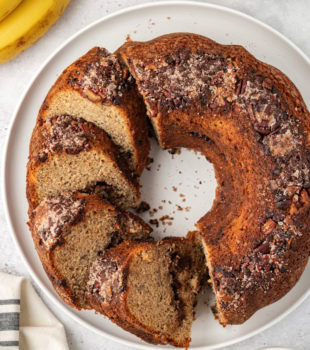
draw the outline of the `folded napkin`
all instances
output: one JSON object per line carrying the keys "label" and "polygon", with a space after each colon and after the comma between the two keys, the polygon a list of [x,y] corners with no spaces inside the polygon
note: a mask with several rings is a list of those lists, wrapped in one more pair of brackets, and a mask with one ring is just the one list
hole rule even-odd
{"label": "folded napkin", "polygon": [[6,274],[0,272],[0,349],[11,350],[69,350],[67,343],[64,327],[47,308],[35,291],[28,280],[24,278]]}

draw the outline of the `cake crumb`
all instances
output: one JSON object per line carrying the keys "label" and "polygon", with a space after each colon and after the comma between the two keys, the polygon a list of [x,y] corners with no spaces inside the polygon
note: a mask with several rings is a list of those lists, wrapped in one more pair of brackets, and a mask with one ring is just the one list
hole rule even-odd
{"label": "cake crumb", "polygon": [[179,148],[171,148],[173,149],[169,149],[168,152],[172,155],[177,154],[177,155],[181,154],[181,149]]}
{"label": "cake crumb", "polygon": [[152,208],[154,209],[149,210],[149,214],[152,218],[154,215],[158,210],[156,208]]}
{"label": "cake crumb", "polygon": [[152,225],[156,226],[158,229],[159,225],[159,221],[156,219],[152,219],[148,221],[150,222],[149,223]]}
{"label": "cake crumb", "polygon": [[154,159],[150,157],[148,157],[147,162],[146,168],[149,172],[151,169],[151,165],[154,161]]}
{"label": "cake crumb", "polygon": [[174,221],[174,218],[169,216],[170,215],[166,215],[162,216],[159,220],[161,221],[163,225],[169,224],[167,223],[172,221],[173,219]]}
{"label": "cake crumb", "polygon": [[140,214],[141,213],[143,213],[149,210],[150,209],[150,205],[146,202],[144,201],[143,200],[135,210],[136,212]]}

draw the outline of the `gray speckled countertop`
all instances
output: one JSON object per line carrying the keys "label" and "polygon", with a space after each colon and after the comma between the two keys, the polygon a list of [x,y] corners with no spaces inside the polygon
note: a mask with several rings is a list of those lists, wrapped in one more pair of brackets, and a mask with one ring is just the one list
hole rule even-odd
{"label": "gray speckled countertop", "polygon": [[[2,158],[4,141],[7,135],[8,127],[18,100],[28,83],[43,61],[61,44],[73,34],[93,21],[122,8],[146,2],[142,0],[72,0],[66,12],[45,36],[31,48],[7,64],[0,66],[0,153]],[[310,23],[309,0],[214,0],[209,2],[226,6],[242,11],[270,25],[285,35],[301,48],[310,57]],[[248,340],[233,346],[224,349],[229,350],[257,350],[266,346],[279,346],[292,347],[299,350],[310,350],[310,300],[309,298],[286,318],[268,330]],[[65,326],[71,350],[80,350],[84,349],[99,350],[107,349],[112,350],[123,350],[128,348],[108,340],[85,329],[67,316],[61,313],[59,309],[48,300],[35,286],[44,301]],[[2,209],[2,203],[0,203],[1,208],[0,213],[0,271],[31,277],[22,262],[12,241]]]}

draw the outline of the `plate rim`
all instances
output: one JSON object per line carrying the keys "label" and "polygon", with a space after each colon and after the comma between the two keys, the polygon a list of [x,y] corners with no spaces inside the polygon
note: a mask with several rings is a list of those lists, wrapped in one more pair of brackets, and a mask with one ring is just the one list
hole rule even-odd
{"label": "plate rim", "polygon": [[[112,13],[104,16],[92,22],[72,35],[68,38],[46,58],[25,88],[13,112],[12,118],[9,124],[8,131],[4,145],[4,155],[2,159],[2,185],[1,183],[3,205],[5,216],[11,236],[16,247],[23,262],[27,268],[31,276],[51,302],[55,305],[69,317],[82,326],[91,331],[108,339],[126,346],[132,346],[138,349],[146,349],[155,348],[155,346],[147,343],[143,344],[136,343],[132,341],[123,339],[108,333],[85,321],[76,315],[59,300],[55,297],[39,278],[30,264],[27,260],[13,227],[13,215],[10,214],[7,192],[7,175],[6,166],[8,162],[8,151],[12,136],[12,132],[17,121],[18,114],[27,94],[35,81],[51,60],[63,49],[79,36],[93,27],[102,22],[127,13],[142,9],[148,9],[153,7],[180,6],[190,6],[216,9],[226,13],[241,17],[271,32],[282,40],[298,53],[308,64],[310,70],[310,58],[293,42],[281,33],[269,25],[251,16],[240,11],[225,6],[198,1],[182,0],[170,0],[168,1],[158,1],[130,6]],[[220,344],[194,347],[197,350],[205,350],[218,349],[235,344],[250,338],[262,332],[271,327],[283,319],[304,302],[310,295],[310,285],[309,289],[302,294],[287,310],[263,326],[244,335],[239,336],[235,339],[226,341]],[[168,349],[165,347],[156,345],[156,349]]]}

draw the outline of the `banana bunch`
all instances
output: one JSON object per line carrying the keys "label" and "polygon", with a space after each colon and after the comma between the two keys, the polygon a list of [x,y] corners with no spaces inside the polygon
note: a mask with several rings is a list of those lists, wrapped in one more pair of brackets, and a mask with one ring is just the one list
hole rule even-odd
{"label": "banana bunch", "polygon": [[62,14],[71,0],[0,0],[0,64],[5,63],[16,56],[29,47],[41,37],[56,21]]}

